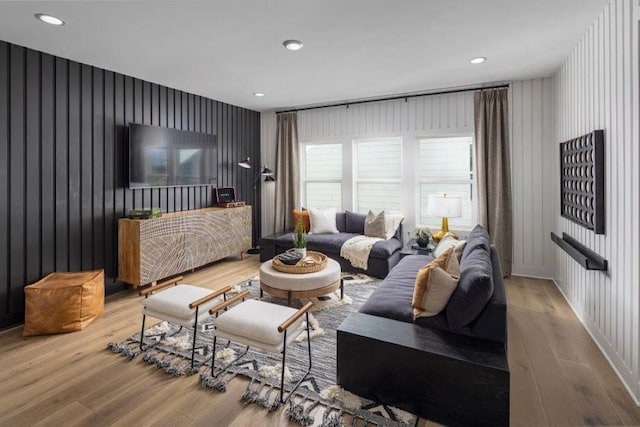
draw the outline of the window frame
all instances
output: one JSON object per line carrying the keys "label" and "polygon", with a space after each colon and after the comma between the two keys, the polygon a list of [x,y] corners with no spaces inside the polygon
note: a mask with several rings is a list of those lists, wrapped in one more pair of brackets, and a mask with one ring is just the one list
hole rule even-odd
{"label": "window frame", "polygon": [[[471,184],[471,226],[450,225],[450,229],[465,231],[470,231],[477,222],[477,187],[476,158],[475,153],[476,147],[474,134],[470,132],[466,133],[460,133],[429,135],[420,135],[416,136],[416,159],[415,168],[416,172],[415,187],[415,211],[416,227],[423,226],[439,230],[441,226],[440,221],[436,224],[426,223],[421,222],[422,215],[421,196],[421,188],[422,184]],[[469,180],[453,179],[441,179],[429,180],[421,177],[419,171],[419,164],[421,140],[438,139],[444,139],[446,138],[469,138],[471,147],[470,154],[470,165],[471,167]]]}
{"label": "window frame", "polygon": [[[362,138],[352,140],[352,205],[354,212],[362,213],[360,210],[358,195],[359,183],[380,184],[400,184],[400,202],[397,210],[403,211],[402,210],[404,203],[404,195],[402,189],[402,185],[405,177],[404,168],[405,157],[404,152],[405,138],[402,136],[392,136],[388,137]],[[396,179],[358,179],[358,144],[361,143],[387,141],[392,141],[394,140],[400,142],[400,177]]]}
{"label": "window frame", "polygon": [[[337,211],[344,211],[344,144],[340,141],[314,141],[312,142],[299,143],[300,172],[299,170],[300,182],[300,198],[302,206],[309,208],[307,201],[307,190],[306,192],[307,183],[319,183],[340,184],[341,197],[340,198],[340,207]],[[335,145],[340,147],[341,157],[341,167],[342,175],[340,179],[331,180],[309,179],[306,178],[307,163],[306,148],[308,146],[316,146],[318,145]]]}

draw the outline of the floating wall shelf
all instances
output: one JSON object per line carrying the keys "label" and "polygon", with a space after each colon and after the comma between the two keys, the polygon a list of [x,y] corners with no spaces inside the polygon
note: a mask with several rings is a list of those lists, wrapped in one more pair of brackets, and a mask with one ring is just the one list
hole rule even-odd
{"label": "floating wall shelf", "polygon": [[565,233],[560,237],[552,232],[551,235],[551,239],[574,259],[587,270],[607,271],[608,267],[608,261],[604,258]]}

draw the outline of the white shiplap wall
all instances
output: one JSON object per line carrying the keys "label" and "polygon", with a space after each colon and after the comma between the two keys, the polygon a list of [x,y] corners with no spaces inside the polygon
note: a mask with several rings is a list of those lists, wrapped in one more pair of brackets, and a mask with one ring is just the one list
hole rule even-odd
{"label": "white shiplap wall", "polygon": [[[556,131],[556,144],[599,128],[605,130],[605,176],[606,234],[598,235],[563,218],[555,211],[558,233],[566,232],[609,260],[609,273],[587,272],[558,247],[554,248],[557,284],[638,402],[640,396],[638,348],[639,344],[639,310],[640,196],[638,108],[638,0],[614,0],[605,9],[554,75]],[[559,160],[556,155],[555,166],[555,179],[558,183]],[[559,187],[555,186],[554,197],[559,199]]]}
{"label": "white shiplap wall", "polygon": [[555,195],[555,166],[558,152],[555,145],[553,110],[553,82],[551,77],[512,82],[510,93],[510,121],[512,156],[513,232],[513,274],[529,276],[551,278],[554,272],[553,243],[548,237],[555,228],[556,199]]}

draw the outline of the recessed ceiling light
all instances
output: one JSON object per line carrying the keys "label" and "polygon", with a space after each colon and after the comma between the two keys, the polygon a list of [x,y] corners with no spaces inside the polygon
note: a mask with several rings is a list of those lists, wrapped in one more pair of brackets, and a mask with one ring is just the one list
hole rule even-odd
{"label": "recessed ceiling light", "polygon": [[487,58],[485,57],[477,57],[470,59],[470,63],[475,64],[479,64],[485,62]]}
{"label": "recessed ceiling light", "polygon": [[303,47],[303,43],[301,41],[297,40],[287,40],[283,42],[284,47],[290,50],[291,50],[295,51],[300,49]]}
{"label": "recessed ceiling light", "polygon": [[255,96],[258,97],[264,97],[265,95],[266,94],[259,92],[257,92],[252,94]]}
{"label": "recessed ceiling light", "polygon": [[39,13],[34,15],[37,19],[43,22],[53,25],[57,26],[61,26],[65,25],[65,23],[62,19],[46,14]]}

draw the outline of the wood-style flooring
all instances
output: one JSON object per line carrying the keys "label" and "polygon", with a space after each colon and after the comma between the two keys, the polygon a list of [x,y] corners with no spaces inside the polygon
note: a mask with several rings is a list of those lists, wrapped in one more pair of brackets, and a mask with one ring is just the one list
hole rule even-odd
{"label": "wood-style flooring", "polygon": [[[172,377],[139,359],[129,362],[105,348],[107,341],[120,341],[138,330],[140,323],[140,298],[134,290],[107,297],[105,314],[84,331],[63,335],[23,338],[21,326],[0,333],[0,426],[99,426],[103,425],[136,426],[140,425],[167,426],[205,425],[210,426],[240,426],[289,425],[283,409],[271,414],[255,406],[246,406],[239,401],[247,382],[236,378],[224,394],[202,389],[196,376]],[[511,373],[511,426],[572,425],[640,425],[640,413],[625,388],[553,283],[549,281],[515,277],[507,280],[509,336],[509,358]],[[185,276],[188,282],[213,289],[238,283],[256,274],[259,263],[256,255],[243,259],[231,258]],[[420,420],[419,426],[433,425],[425,420]]]}

